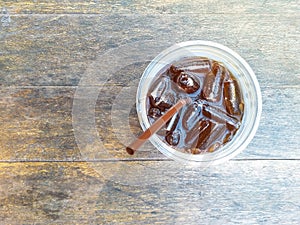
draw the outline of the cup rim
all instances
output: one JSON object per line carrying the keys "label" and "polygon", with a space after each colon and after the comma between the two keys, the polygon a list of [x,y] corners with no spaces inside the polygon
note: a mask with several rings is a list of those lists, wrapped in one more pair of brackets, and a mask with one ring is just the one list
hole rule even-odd
{"label": "cup rim", "polygon": [[[149,138],[150,142],[163,154],[172,159],[185,163],[203,166],[219,164],[232,158],[244,150],[253,138],[258,128],[262,110],[262,101],[261,92],[258,81],[253,71],[249,65],[238,53],[223,45],[215,42],[202,40],[191,40],[193,41],[180,42],[164,50],[155,57],[148,65],[144,71],[140,80],[136,97],[136,108],[140,125],[144,131],[150,126],[147,116],[141,109],[141,105],[145,99],[145,96],[141,98],[142,89],[143,83],[149,74],[152,75],[151,72],[159,62],[161,64],[163,59],[175,53],[180,50],[186,50],[189,52],[188,48],[197,47],[207,50],[209,52],[202,52],[202,54],[215,57],[216,55],[220,54],[221,58],[232,63],[240,69],[243,73],[242,75],[247,77],[251,83],[256,96],[255,115],[248,115],[254,118],[251,129],[249,128],[244,141],[234,148],[232,148],[234,138],[236,138],[237,134],[235,134],[233,139],[222,147],[214,152],[194,155],[192,154],[181,152],[168,145],[155,134]],[[179,60],[183,57],[177,56],[173,56]],[[169,64],[174,61],[169,62],[163,62],[163,64]],[[240,128],[237,132],[243,132],[244,130],[240,131]],[[157,74],[154,74],[153,80]]]}

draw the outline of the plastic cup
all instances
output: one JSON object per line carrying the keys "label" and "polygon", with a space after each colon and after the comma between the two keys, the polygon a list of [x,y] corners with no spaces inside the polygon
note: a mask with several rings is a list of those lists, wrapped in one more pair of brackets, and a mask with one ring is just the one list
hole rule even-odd
{"label": "plastic cup", "polygon": [[183,42],[172,46],[163,51],[152,60],[145,70],[140,80],[137,92],[136,101],[136,107],[139,120],[141,126],[144,131],[151,126],[147,116],[146,104],[148,91],[152,83],[164,68],[185,57],[198,56],[206,57],[222,63],[232,72],[239,84],[244,102],[244,113],[240,127],[231,140],[213,152],[197,154],[193,154],[181,152],[175,149],[162,140],[155,134],[148,139],[163,154],[170,158],[184,163],[204,166],[218,164],[226,161],[232,158],[245,149],[253,138],[256,132],[258,127],[262,109],[261,91],[254,72],[245,60],[235,52],[228,48],[220,44],[208,41],[197,40],[193,41]]}

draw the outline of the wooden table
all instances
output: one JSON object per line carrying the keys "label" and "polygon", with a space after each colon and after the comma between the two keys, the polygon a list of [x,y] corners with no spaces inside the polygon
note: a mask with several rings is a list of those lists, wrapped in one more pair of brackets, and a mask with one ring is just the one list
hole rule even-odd
{"label": "wooden table", "polygon": [[[0,217],[1,224],[300,224],[300,111],[299,2],[295,0],[251,1],[239,0],[221,1],[214,0],[206,1],[161,0],[151,1],[97,1],[16,0],[12,1],[0,1],[1,12],[0,35]],[[214,41],[227,46],[240,54],[250,65],[256,74],[262,90],[263,108],[260,126],[252,142],[241,154],[225,164],[202,168],[181,165],[166,158],[148,143],[133,157],[126,154],[124,147],[141,129],[135,112],[134,99],[137,82],[148,63],[159,52],[175,43],[197,39]],[[118,103],[126,106],[124,110],[118,108]]]}

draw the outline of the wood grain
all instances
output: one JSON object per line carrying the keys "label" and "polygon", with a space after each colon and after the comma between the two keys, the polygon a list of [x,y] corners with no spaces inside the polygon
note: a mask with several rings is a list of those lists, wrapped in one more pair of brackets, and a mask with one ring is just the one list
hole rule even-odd
{"label": "wood grain", "polygon": [[[0,224],[299,224],[300,196],[300,152],[300,101],[299,14],[300,6],[297,0],[249,1],[231,0],[227,1],[209,0],[128,1],[36,0],[13,1],[2,0],[0,4],[0,209]],[[208,168],[185,166],[168,159],[148,144],[133,157],[129,157],[124,150],[126,143],[141,131],[134,108],[135,84],[150,60],[163,49],[175,43],[195,39],[214,41],[225,45],[239,53],[252,67],[260,83],[263,99],[263,111],[260,125],[256,135],[246,150],[234,159],[224,164]],[[117,52],[120,48],[146,40],[161,44],[150,52],[145,52],[145,59],[121,67],[112,57],[105,66],[115,68],[112,74],[98,74],[102,58],[116,51],[119,57],[127,58],[135,52]],[[79,99],[80,104],[89,105],[91,112],[73,110],[73,103]],[[96,127],[96,139],[90,138],[85,121]],[[98,77],[98,83],[81,82],[89,75]],[[88,92],[99,90],[98,98],[94,101]],[[117,111],[114,107],[116,103],[127,105],[126,109]],[[83,146],[78,139],[79,135],[84,141]],[[84,91],[84,95],[77,94],[80,89]],[[82,118],[83,124],[73,118]],[[84,127],[73,125],[77,122]]]}
{"label": "wood grain", "polygon": [[[294,85],[300,85],[299,72],[300,61],[298,56],[299,48],[299,30],[298,26],[300,19],[299,15],[284,13],[286,14],[231,14],[227,16],[221,14],[155,15],[140,14],[112,15],[29,15],[12,17],[12,21],[9,26],[3,27],[0,36],[0,86],[76,86],[91,64],[98,60],[98,57],[104,54],[110,49],[114,49],[132,43],[147,40],[159,43],[167,43],[153,54],[153,57],[165,48],[179,42],[198,39],[214,41],[223,44],[236,51],[252,66],[262,86],[274,86],[278,87]],[[136,76],[141,76],[143,69],[139,67]]]}
{"label": "wood grain", "polygon": [[[143,162],[146,168],[155,167],[159,172],[164,171],[164,176],[157,176],[153,178],[156,183],[145,185],[133,185],[121,183],[95,171],[86,163],[0,163],[0,182],[0,217],[3,224],[93,224],[200,224],[242,224],[297,224],[299,220],[300,197],[299,192],[300,185],[299,180],[300,173],[299,162],[295,161],[233,161],[226,164],[209,169],[189,168],[183,168],[171,162]],[[127,172],[123,171],[121,175],[131,178],[135,175],[144,181],[141,173],[129,169]],[[98,163],[96,166],[103,168],[112,164]],[[129,167],[135,167],[139,162],[128,162]]]}
{"label": "wood grain", "polygon": [[164,1],[160,0],[150,1],[142,0],[124,1],[120,0],[114,1],[107,1],[91,0],[87,1],[79,0],[74,1],[70,0],[61,0],[63,1],[52,0],[16,1],[18,0],[8,1],[4,1],[2,5],[14,13],[45,13],[49,14],[58,13],[72,13],[97,14],[101,13],[105,14],[110,13],[147,13],[151,14],[156,13],[172,13],[176,14],[183,13],[233,13],[231,12],[240,13],[250,13],[254,12],[261,13],[296,12],[299,8],[299,4],[296,0],[280,1],[282,0],[264,1],[255,0],[251,1],[241,0],[243,1],[233,0],[222,2],[215,0],[208,0],[202,1],[198,0],[188,1],[174,0]]}
{"label": "wood grain", "polygon": [[[10,88],[0,88],[1,103],[0,130],[0,159],[4,161],[27,160],[80,160],[83,149],[77,148],[72,122],[72,107],[73,99],[76,89],[75,87],[60,87]],[[299,138],[300,134],[299,126],[300,108],[298,96],[300,95],[299,88],[292,88],[264,88],[262,92],[263,96],[263,111],[260,126],[254,139],[248,147],[238,158],[245,159],[253,158],[276,159],[300,159],[299,150],[300,146]],[[130,143],[131,139],[142,131],[137,118],[134,102],[135,88],[131,91],[129,96],[123,95],[121,100],[116,98],[123,87],[119,86],[112,86],[108,84],[99,93],[94,112],[95,125],[104,148],[99,147],[94,149],[89,156],[85,160],[101,160],[101,152],[108,151],[111,159],[116,158],[130,158],[125,151],[125,146]],[[148,143],[135,157],[140,158],[165,158]],[[127,119],[126,111],[115,112],[116,117],[112,118],[112,108],[115,103],[129,106],[130,113]],[[122,129],[113,125],[119,123],[123,124]],[[81,119],[85,120],[86,113],[82,112]],[[82,101],[90,101],[87,97]],[[82,134],[86,128],[82,127]]]}

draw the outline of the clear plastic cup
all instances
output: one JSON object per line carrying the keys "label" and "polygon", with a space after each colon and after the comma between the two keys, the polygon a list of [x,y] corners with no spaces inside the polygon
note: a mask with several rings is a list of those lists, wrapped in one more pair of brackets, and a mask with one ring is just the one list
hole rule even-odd
{"label": "clear plastic cup", "polygon": [[253,71],[245,60],[235,52],[228,48],[220,44],[208,41],[197,40],[193,41],[183,42],[172,46],[163,51],[152,60],[145,70],[140,80],[137,92],[136,101],[136,105],[139,121],[143,130],[146,130],[151,125],[148,119],[146,107],[148,90],[151,86],[152,81],[156,79],[160,74],[163,68],[185,57],[198,56],[206,57],[222,63],[232,72],[239,84],[244,102],[244,114],[240,127],[231,140],[213,152],[198,154],[193,154],[181,152],[169,145],[162,140],[155,134],[150,137],[150,142],[163,154],[170,158],[184,163],[193,164],[204,166],[222,163],[232,158],[246,148],[254,136],[258,127],[262,109],[261,91],[255,75]]}

